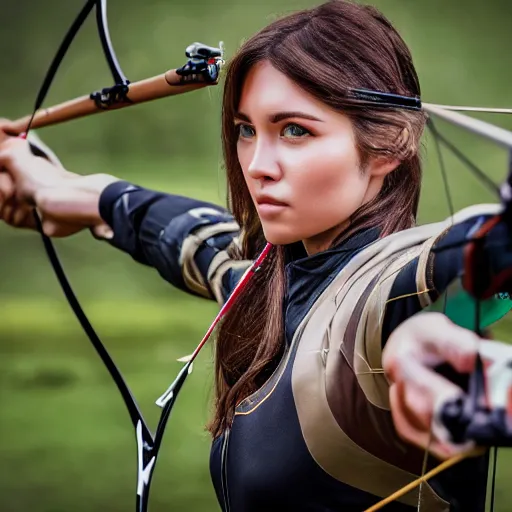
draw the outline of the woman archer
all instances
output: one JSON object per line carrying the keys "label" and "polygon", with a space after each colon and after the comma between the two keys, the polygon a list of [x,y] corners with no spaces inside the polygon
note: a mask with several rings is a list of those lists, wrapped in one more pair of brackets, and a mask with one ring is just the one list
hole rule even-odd
{"label": "woman archer", "polygon": [[[419,81],[408,48],[387,19],[374,8],[337,0],[277,20],[244,43],[229,65],[225,80],[222,116],[222,137],[229,192],[229,209],[192,199],[150,190],[105,174],[80,176],[32,154],[26,141],[6,136],[0,146],[1,219],[12,226],[33,228],[31,209],[37,207],[46,235],[60,237],[86,229],[142,264],[154,267],[163,278],[184,291],[223,302],[268,240],[273,249],[220,326],[217,334],[214,414],[208,427],[213,437],[210,466],[218,501],[224,511],[362,511],[421,474],[424,452],[400,439],[393,425],[389,396],[389,383],[382,369],[382,351],[391,332],[405,320],[437,300],[449,286],[457,287],[461,296],[473,290],[459,279],[467,262],[459,242],[476,229],[482,238],[487,267],[479,269],[489,297],[509,284],[495,279],[512,266],[512,250],[502,249],[498,255],[490,247],[510,241],[507,227],[499,219],[498,205],[473,206],[444,222],[415,227],[422,171],[418,149],[427,117],[421,108]],[[388,506],[387,510],[412,511],[420,501],[424,511],[484,511],[487,457],[478,457],[462,463],[421,488]],[[439,252],[440,245],[455,246]]]}

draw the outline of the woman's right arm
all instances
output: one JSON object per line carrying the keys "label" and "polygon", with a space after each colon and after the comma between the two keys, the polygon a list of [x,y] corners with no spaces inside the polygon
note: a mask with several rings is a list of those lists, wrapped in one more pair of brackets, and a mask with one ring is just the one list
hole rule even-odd
{"label": "woman's right arm", "polygon": [[99,238],[107,240],[109,244],[125,252],[138,262],[155,268],[164,279],[179,288],[190,293],[224,302],[236,283],[252,262],[233,258],[238,243],[239,227],[227,210],[212,204],[180,196],[152,191],[104,174],[85,176],[76,175],[33,154],[27,142],[17,138],[9,138],[0,143],[0,217],[10,225],[33,228],[32,209],[35,205],[42,220],[44,232],[50,236],[68,236],[88,227]]}
{"label": "woman's right arm", "polygon": [[101,193],[98,200],[99,212],[102,219],[112,230],[112,235],[108,241],[113,246],[125,252],[138,262],[154,267],[164,279],[181,289],[191,293],[223,302],[243,273],[252,263],[246,260],[236,260],[232,257],[238,243],[239,227],[230,213],[217,205],[181,196],[153,191],[125,181],[116,181],[107,186]]}

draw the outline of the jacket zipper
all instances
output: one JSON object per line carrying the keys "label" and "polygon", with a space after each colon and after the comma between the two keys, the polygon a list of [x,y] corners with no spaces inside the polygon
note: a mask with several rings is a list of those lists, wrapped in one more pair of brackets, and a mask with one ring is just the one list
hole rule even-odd
{"label": "jacket zipper", "polygon": [[225,432],[222,446],[221,457],[221,477],[222,489],[225,507],[225,512],[230,512],[229,497],[228,489],[227,472],[227,464],[228,446],[230,431],[229,427]]}

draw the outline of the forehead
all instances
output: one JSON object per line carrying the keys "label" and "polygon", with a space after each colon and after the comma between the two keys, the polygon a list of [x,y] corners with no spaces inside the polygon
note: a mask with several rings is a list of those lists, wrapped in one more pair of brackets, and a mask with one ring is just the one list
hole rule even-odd
{"label": "forehead", "polygon": [[287,111],[303,111],[311,114],[332,113],[331,109],[307,92],[274,67],[267,61],[263,61],[254,65],[247,74],[242,89],[239,107],[240,111],[252,117],[259,114],[266,114],[270,112]]}

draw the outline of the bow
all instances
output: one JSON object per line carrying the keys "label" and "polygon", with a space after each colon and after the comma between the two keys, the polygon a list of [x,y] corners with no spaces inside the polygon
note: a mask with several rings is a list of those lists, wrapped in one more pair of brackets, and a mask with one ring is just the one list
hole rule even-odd
{"label": "bow", "polygon": [[[32,114],[11,123],[6,129],[26,137],[32,127],[44,126],[65,120],[116,108],[120,108],[161,97],[178,94],[216,84],[223,64],[223,48],[213,48],[196,42],[186,49],[187,63],[179,69],[171,70],[162,75],[131,84],[121,70],[111,43],[108,27],[106,0],[87,0],[66,34],[49,68],[37,96]],[[155,434],[151,432],[130,390],[117,367],[84,312],[67,278],[51,240],[44,234],[39,217],[34,210],[36,225],[41,235],[46,252],[62,289],[75,315],[114,381],[125,404],[136,433],[137,461],[136,512],[143,512],[147,510],[151,480],[167,422],[177,396],[187,376],[191,372],[193,357],[184,367],[165,396],[165,400],[158,401],[162,411]],[[48,109],[40,110],[51,84],[66,53],[85,20],[94,9],[102,47],[114,80],[114,85],[85,97],[79,98]],[[203,346],[214,327],[214,323],[205,337]],[[220,319],[222,310],[215,323]]]}

